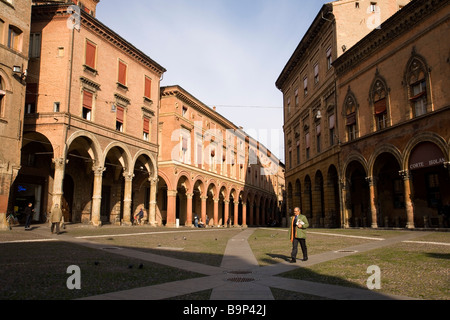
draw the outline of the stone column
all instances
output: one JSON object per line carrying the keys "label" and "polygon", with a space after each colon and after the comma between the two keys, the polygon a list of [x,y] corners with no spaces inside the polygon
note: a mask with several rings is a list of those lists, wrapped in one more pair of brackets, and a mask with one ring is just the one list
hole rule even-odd
{"label": "stone column", "polygon": [[242,226],[247,227],[246,214],[247,214],[246,211],[246,201],[243,201],[242,206]]}
{"label": "stone column", "polygon": [[218,226],[218,207],[219,199],[214,199],[214,210],[213,221],[213,225]]}
{"label": "stone column", "polygon": [[148,216],[150,226],[155,227],[157,226],[156,219],[156,203],[157,185],[158,179],[156,178],[149,178],[150,184],[150,191],[149,214],[149,218]]}
{"label": "stone column", "polygon": [[225,205],[224,208],[224,226],[228,227],[229,208],[229,202],[231,201],[227,200],[224,200]]}
{"label": "stone column", "polygon": [[235,200],[234,203],[234,222],[233,224],[234,226],[238,226],[238,210],[239,200]]}
{"label": "stone column", "polygon": [[351,199],[347,189],[348,185],[346,184],[345,179],[342,179],[340,183],[341,185],[342,198],[343,204],[342,203],[343,211],[341,214],[341,223],[344,228],[349,228],[349,219],[351,216]]}
{"label": "stone column", "polygon": [[193,193],[186,193],[187,203],[187,210],[186,208],[187,214],[187,218],[186,216],[187,221],[185,222],[185,226],[192,226],[192,219],[193,221],[192,212],[192,205]]}
{"label": "stone column", "polygon": [[366,181],[367,181],[369,185],[370,201],[371,218],[372,222],[371,224],[371,228],[378,228],[377,221],[377,217],[376,198],[376,185],[375,181],[373,177],[366,177]]}
{"label": "stone column", "polygon": [[101,205],[102,183],[102,179],[103,173],[106,169],[106,168],[99,166],[93,168],[94,176],[94,181],[92,201],[91,223],[95,226],[101,226],[101,221],[100,217],[101,213]]}
{"label": "stone column", "polygon": [[59,158],[55,159],[52,159],[52,163],[53,162],[55,167],[54,172],[53,190],[51,207],[53,208],[57,203],[60,209],[61,207],[63,192],[63,182],[65,171],[65,164],[69,162],[68,161],[64,161],[64,158]]}
{"label": "stone column", "polygon": [[122,220],[123,225],[130,226],[131,224],[131,218],[132,186],[132,180],[135,174],[131,173],[124,172],[123,175],[125,179],[124,189],[123,210],[124,210],[123,215],[123,222]]}
{"label": "stone column", "polygon": [[201,196],[201,216],[202,222],[206,224],[206,202],[208,197],[206,196]]}
{"label": "stone column", "polygon": [[403,170],[399,172],[400,176],[403,178],[404,184],[404,188],[405,208],[406,212],[407,220],[406,228],[410,229],[414,229],[415,228],[414,223],[414,212],[412,200],[411,187],[411,176],[409,171],[407,170]]}
{"label": "stone column", "polygon": [[176,201],[177,191],[175,190],[168,190],[167,193],[167,207],[166,226],[171,227],[175,227],[176,225]]}

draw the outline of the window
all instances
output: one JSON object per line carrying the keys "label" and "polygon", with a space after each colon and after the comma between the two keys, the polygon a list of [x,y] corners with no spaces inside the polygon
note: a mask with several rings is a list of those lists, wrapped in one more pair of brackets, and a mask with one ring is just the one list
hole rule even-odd
{"label": "window", "polygon": [[210,171],[216,172],[216,160],[215,162],[216,156],[216,147],[211,147],[210,152],[210,156],[209,163]]}
{"label": "window", "polygon": [[187,117],[187,111],[188,111],[187,107],[183,106],[182,109],[182,115],[183,117]]}
{"label": "window", "polygon": [[144,117],[143,122],[143,140],[148,141],[149,141],[150,129],[150,119],[146,117]]}
{"label": "window", "polygon": [[293,150],[289,149],[289,168],[292,168],[292,151]]}
{"label": "window", "polygon": [[127,85],[127,66],[123,61],[119,60],[118,67],[118,83],[121,85],[126,87]]}
{"label": "window", "polygon": [[196,156],[197,163],[197,167],[201,169],[202,167],[202,161],[203,157],[202,152],[202,143],[197,143],[197,158]]}
{"label": "window", "polygon": [[123,132],[124,130],[124,108],[119,106],[117,106],[116,113],[116,130],[120,132]]}
{"label": "window", "polygon": [[427,113],[427,98],[426,69],[425,64],[418,59],[414,58],[411,63],[408,71],[409,91],[410,102],[413,116],[417,117]]}
{"label": "window", "polygon": [[188,164],[190,163],[189,150],[189,138],[188,136],[183,134],[181,137],[181,161],[184,163]]}
{"label": "window", "polygon": [[317,153],[320,153],[321,151],[321,127],[320,123],[316,125],[316,145]]}
{"label": "window", "polygon": [[53,108],[53,112],[60,112],[60,102],[54,102]]}
{"label": "window", "polygon": [[18,51],[22,51],[22,47],[21,49],[22,43],[22,31],[16,27],[15,27],[11,25],[9,28],[8,35],[8,48]]}
{"label": "window", "polygon": [[377,3],[375,2],[371,2],[370,5],[370,12],[374,13],[375,12],[377,11]]}
{"label": "window", "polygon": [[144,98],[151,100],[151,92],[152,80],[148,77],[146,75],[145,79]]}
{"label": "window", "polygon": [[314,82],[316,85],[319,81],[319,65],[317,64],[315,64],[314,69]]}
{"label": "window", "polygon": [[306,96],[308,92],[308,79],[306,76],[303,81],[304,87],[304,96]]}
{"label": "window", "polygon": [[93,98],[93,93],[92,93],[88,91],[83,91],[83,96],[82,115],[83,119],[89,120],[89,122],[92,118],[92,114]]}
{"label": "window", "polygon": [[5,98],[6,93],[4,83],[3,85],[3,80],[0,76],[0,117],[4,116],[3,115],[3,105]]}
{"label": "window", "polygon": [[356,104],[354,99],[353,96],[348,96],[346,99],[346,103],[345,107],[346,113],[346,117],[347,135],[348,141],[352,141],[352,140],[356,139],[357,128],[356,117]]}
{"label": "window", "polygon": [[41,34],[39,33],[31,33],[30,36],[29,55],[30,58],[38,58],[40,57],[41,43]]}
{"label": "window", "polygon": [[330,146],[333,146],[335,143],[335,114],[330,114],[328,118],[329,130],[330,142]]}
{"label": "window", "polygon": [[413,110],[414,114],[415,117],[420,116],[426,113],[426,85],[425,80],[421,80],[411,85],[411,91],[412,95],[411,99],[410,99],[413,106]]}
{"label": "window", "polygon": [[331,69],[332,65],[332,51],[331,47],[329,48],[328,48],[326,53],[327,67],[328,70]]}
{"label": "window", "polygon": [[288,114],[292,113],[291,112],[291,100],[289,97],[287,100],[287,106]]}
{"label": "window", "polygon": [[296,149],[297,157],[297,165],[301,164],[300,163],[300,140],[299,142],[298,140]]}
{"label": "window", "polygon": [[36,109],[38,93],[38,87],[37,83],[28,83],[26,86],[25,108],[25,113],[28,114],[36,113]]}
{"label": "window", "polygon": [[96,56],[97,46],[92,42],[88,40],[86,40],[86,44],[85,61],[85,66],[86,66],[91,69],[94,70],[96,69]]}
{"label": "window", "polygon": [[372,90],[372,99],[374,106],[374,110],[376,125],[376,130],[381,130],[387,127],[387,101],[386,88],[381,80],[376,80]]}
{"label": "window", "polygon": [[5,23],[4,22],[1,18],[0,21],[0,44],[3,44],[3,34],[4,34],[3,32]]}
{"label": "window", "polygon": [[305,134],[305,138],[306,154],[306,159],[309,160],[310,156],[310,146],[311,148],[310,141],[310,134],[311,133],[307,132]]}
{"label": "window", "polygon": [[297,107],[299,105],[298,90],[297,88],[295,91],[295,106]]}

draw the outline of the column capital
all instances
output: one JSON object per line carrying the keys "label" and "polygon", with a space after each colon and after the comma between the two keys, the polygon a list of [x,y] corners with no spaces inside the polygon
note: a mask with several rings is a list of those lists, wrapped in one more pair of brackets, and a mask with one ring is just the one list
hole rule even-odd
{"label": "column capital", "polygon": [[92,170],[94,173],[94,175],[99,176],[101,176],[106,169],[105,167],[97,166],[98,167],[93,167]]}
{"label": "column capital", "polygon": [[174,197],[176,196],[178,192],[175,190],[167,190],[167,196]]}
{"label": "column capital", "polygon": [[60,158],[53,158],[51,162],[55,164],[55,166],[60,166],[62,167],[70,161],[68,159]]}
{"label": "column capital", "polygon": [[401,170],[400,169],[399,174],[403,179],[404,181],[409,180],[410,180],[410,171],[408,170]]}
{"label": "column capital", "polygon": [[133,173],[125,172],[123,173],[123,177],[124,177],[126,181],[132,181],[132,179],[133,179],[135,175]]}
{"label": "column capital", "polygon": [[159,179],[158,177],[154,178],[155,177],[149,177],[148,181],[152,184],[156,184],[159,180]]}
{"label": "column capital", "polygon": [[186,197],[189,199],[192,199],[194,195],[193,193],[186,193]]}
{"label": "column capital", "polygon": [[205,201],[209,198],[206,196],[200,196],[200,199],[203,201]]}

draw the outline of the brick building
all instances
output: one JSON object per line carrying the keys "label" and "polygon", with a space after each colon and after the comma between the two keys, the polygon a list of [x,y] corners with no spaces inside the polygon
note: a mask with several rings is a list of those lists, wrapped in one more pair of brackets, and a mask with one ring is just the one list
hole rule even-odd
{"label": "brick building", "polygon": [[24,99],[25,113],[22,152],[22,165],[15,183],[16,187],[12,194],[13,202],[20,198],[33,200],[41,212],[41,221],[45,221],[45,215],[54,204],[61,204],[66,221],[90,223],[97,225],[107,222],[129,224],[134,213],[143,207],[150,224],[155,222],[158,139],[157,130],[160,78],[166,70],[152,59],[95,18],[98,0],[78,1],[35,1],[32,10],[30,57],[27,80],[27,94]]}
{"label": "brick building", "polygon": [[180,86],[161,87],[161,108],[159,116],[159,133],[160,149],[158,165],[159,183],[158,182],[157,216],[158,222],[168,226],[173,226],[177,224],[191,226],[195,215],[212,226],[264,225],[279,215],[278,193],[280,169],[279,160],[261,144],[250,137],[240,128],[203,103]]}
{"label": "brick building", "polygon": [[[379,1],[375,2],[355,1],[337,1],[324,5],[277,81],[277,87],[284,93],[285,111],[286,176],[288,207],[300,206],[315,226],[334,227],[385,227],[444,226],[443,216],[438,215],[449,198],[448,191],[448,138],[448,95],[443,85],[448,76],[448,43],[439,42],[445,32],[448,21],[448,1]],[[418,167],[425,162],[434,164],[425,168]],[[424,154],[434,154],[429,160]]]}
{"label": "brick building", "polygon": [[17,211],[26,203],[13,204],[9,198],[12,187],[20,168],[20,151],[22,143],[22,130],[26,89],[25,82],[28,64],[31,10],[31,0],[0,0],[0,137],[1,141],[0,148],[0,228],[4,228],[6,224],[6,214],[15,210],[14,205]]}
{"label": "brick building", "polygon": [[447,83],[450,77],[450,42],[444,40],[449,31],[450,1],[413,1],[334,62],[337,78],[339,125],[338,130],[341,141],[341,152],[343,199],[343,218],[346,226],[399,227],[449,227],[450,193],[450,126],[450,95]]}

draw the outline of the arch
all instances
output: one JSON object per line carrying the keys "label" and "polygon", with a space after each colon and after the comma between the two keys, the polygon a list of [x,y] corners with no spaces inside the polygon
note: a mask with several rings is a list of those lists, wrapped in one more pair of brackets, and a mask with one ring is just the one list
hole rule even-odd
{"label": "arch", "polygon": [[377,147],[373,153],[371,155],[367,164],[367,170],[368,176],[372,176],[373,174],[373,170],[377,157],[383,153],[388,153],[394,156],[398,162],[400,166],[402,162],[402,155],[399,149],[395,146],[391,144],[382,144],[381,146]]}
{"label": "arch", "polygon": [[[105,149],[102,158],[102,162],[101,160],[102,165],[105,165],[108,154],[112,151],[115,156],[122,166],[125,172],[126,170],[130,171],[131,169],[132,157],[130,152],[127,146],[123,143],[116,141],[115,142],[111,142]],[[119,154],[114,151],[114,149],[121,150],[123,151],[123,154]]]}
{"label": "arch", "polygon": [[363,167],[366,173],[370,172],[369,171],[368,168],[368,164],[366,159],[360,154],[355,152],[352,152],[347,158],[343,166],[343,176],[346,177],[347,177],[346,173],[347,173],[349,165],[354,161],[355,161],[361,164]]}
{"label": "arch", "polygon": [[[157,178],[158,174],[157,165],[156,166],[157,163],[152,153],[146,150],[145,150],[142,149],[137,152],[132,160],[133,165],[134,163],[135,165],[139,158],[139,157],[143,156],[147,156],[150,160],[150,166],[146,168],[150,174],[150,178],[154,178],[153,179]],[[145,164],[148,165],[148,164],[149,163]]]}
{"label": "arch", "polygon": [[424,132],[414,136],[407,144],[403,153],[403,157],[401,162],[402,170],[409,170],[409,160],[412,152],[417,145],[423,142],[429,142],[433,143],[438,146],[446,158],[445,161],[448,162],[450,158],[448,147],[446,141],[439,135],[435,133],[431,132]]}
{"label": "arch", "polygon": [[95,135],[89,132],[80,130],[81,131],[77,131],[70,135],[70,136],[67,140],[65,147],[66,148],[65,152],[66,154],[68,153],[73,142],[79,138],[86,138],[93,144],[86,149],[92,160],[96,161],[96,164],[99,164],[103,156],[102,155],[102,149]]}
{"label": "arch", "polygon": [[372,112],[373,117],[372,118],[374,131],[381,130],[389,126],[390,124],[390,116],[389,93],[389,88],[385,79],[381,76],[379,74],[377,69],[375,77],[370,87],[369,96],[369,102]]}
{"label": "arch", "polygon": [[432,111],[431,86],[429,72],[429,68],[424,57],[415,52],[415,46],[413,50],[406,66],[404,74],[404,82],[406,86],[407,96],[410,102],[410,114],[412,117],[416,117]]}

